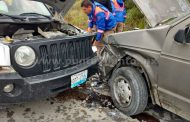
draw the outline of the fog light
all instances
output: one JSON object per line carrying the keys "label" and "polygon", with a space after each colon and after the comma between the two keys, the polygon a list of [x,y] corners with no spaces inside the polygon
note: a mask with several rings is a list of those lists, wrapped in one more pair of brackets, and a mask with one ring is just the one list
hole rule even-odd
{"label": "fog light", "polygon": [[4,92],[9,93],[13,91],[14,87],[14,85],[13,84],[9,84],[4,87]]}

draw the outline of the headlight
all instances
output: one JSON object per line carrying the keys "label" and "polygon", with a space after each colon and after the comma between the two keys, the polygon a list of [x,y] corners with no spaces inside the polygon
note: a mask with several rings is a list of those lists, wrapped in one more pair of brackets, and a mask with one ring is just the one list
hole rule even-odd
{"label": "headlight", "polygon": [[34,63],[36,59],[36,55],[34,51],[31,47],[26,46],[22,46],[18,48],[15,53],[15,59],[16,63],[22,66],[26,66],[24,67],[31,66],[33,63],[34,65]]}

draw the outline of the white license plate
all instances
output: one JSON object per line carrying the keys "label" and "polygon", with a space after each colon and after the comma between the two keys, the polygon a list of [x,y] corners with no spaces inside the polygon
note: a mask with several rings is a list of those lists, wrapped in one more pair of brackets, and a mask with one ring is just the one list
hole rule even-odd
{"label": "white license plate", "polygon": [[79,86],[85,82],[86,82],[87,78],[88,72],[87,70],[80,72],[71,76],[71,88],[73,88]]}

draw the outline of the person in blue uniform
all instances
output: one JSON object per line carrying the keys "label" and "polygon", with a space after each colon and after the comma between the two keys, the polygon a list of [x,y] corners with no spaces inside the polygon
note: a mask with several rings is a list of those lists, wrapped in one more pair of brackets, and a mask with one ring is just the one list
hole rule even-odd
{"label": "person in blue uniform", "polygon": [[123,0],[111,0],[113,8],[112,6],[113,9],[112,12],[113,13],[115,17],[117,22],[116,31],[117,32],[122,32],[124,28],[124,24],[126,20],[126,14],[127,12],[125,7],[124,2]]}
{"label": "person in blue uniform", "polygon": [[89,19],[88,24],[88,32],[92,32],[91,31],[94,25],[96,25],[97,31],[96,39],[93,45],[97,47],[97,52],[99,55],[101,51],[104,46],[102,39],[105,41],[107,36],[113,33],[114,33],[115,29],[117,23],[115,18],[113,14],[104,6],[101,4],[97,2],[92,3],[91,1],[87,0],[83,0],[83,2],[81,4],[82,10],[83,10],[85,14],[87,14]]}

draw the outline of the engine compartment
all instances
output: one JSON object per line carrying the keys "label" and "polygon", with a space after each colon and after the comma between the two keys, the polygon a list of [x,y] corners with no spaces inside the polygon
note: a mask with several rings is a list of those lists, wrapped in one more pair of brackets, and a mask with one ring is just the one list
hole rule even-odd
{"label": "engine compartment", "polygon": [[10,37],[12,39],[23,41],[40,39],[45,38],[51,38],[60,37],[73,36],[77,35],[82,34],[82,31],[79,29],[70,24],[65,23],[61,23],[58,21],[49,21],[51,22],[47,22],[39,23],[41,22],[35,23],[1,23],[0,26],[0,38]]}

